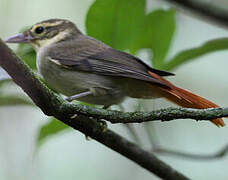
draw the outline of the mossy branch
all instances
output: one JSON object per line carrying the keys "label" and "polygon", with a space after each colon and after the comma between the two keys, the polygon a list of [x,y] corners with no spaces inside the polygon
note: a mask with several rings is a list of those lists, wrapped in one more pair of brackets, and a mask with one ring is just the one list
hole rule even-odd
{"label": "mossy branch", "polygon": [[199,121],[206,120],[210,120],[223,117],[227,117],[228,115],[228,108],[213,108],[203,109],[181,108],[169,108],[151,111],[152,112],[123,112],[111,110],[105,110],[100,108],[96,108],[83,105],[69,104],[71,103],[64,102],[62,105],[60,112],[62,113],[69,114],[78,114],[85,115],[98,119],[104,119],[114,124],[117,123],[139,123],[151,121],[169,121],[179,119],[193,119]]}

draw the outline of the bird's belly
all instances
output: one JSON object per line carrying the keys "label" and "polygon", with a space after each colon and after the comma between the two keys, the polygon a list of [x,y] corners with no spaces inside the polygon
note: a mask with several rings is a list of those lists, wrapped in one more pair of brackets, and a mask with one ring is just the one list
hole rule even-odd
{"label": "bird's belly", "polygon": [[111,78],[107,76],[103,76],[91,73],[78,71],[74,71],[69,69],[61,68],[54,64],[46,64],[45,67],[41,68],[39,72],[43,77],[50,87],[57,92],[67,96],[72,96],[84,92],[91,91],[91,89],[94,93],[93,95],[89,95],[78,99],[78,100],[89,103],[94,104],[103,105],[107,105],[118,104],[123,100],[125,96],[118,83],[114,83],[114,82]]}

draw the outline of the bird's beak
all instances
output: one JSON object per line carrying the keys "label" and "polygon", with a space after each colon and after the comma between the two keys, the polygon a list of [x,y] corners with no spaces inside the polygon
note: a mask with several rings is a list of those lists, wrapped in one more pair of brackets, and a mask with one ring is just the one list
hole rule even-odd
{"label": "bird's beak", "polygon": [[33,38],[33,37],[26,33],[21,33],[19,34],[18,34],[8,38],[8,39],[5,40],[6,43],[25,43],[30,42]]}

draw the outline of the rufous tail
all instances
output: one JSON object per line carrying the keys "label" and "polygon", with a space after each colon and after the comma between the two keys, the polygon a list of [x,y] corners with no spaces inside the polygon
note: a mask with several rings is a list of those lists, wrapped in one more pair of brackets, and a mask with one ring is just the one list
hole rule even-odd
{"label": "rufous tail", "polygon": [[[161,86],[161,90],[164,91],[163,96],[172,102],[183,107],[201,109],[211,108],[215,108],[219,107],[219,106],[212,102],[202,97],[187,90],[177,87],[165,79],[152,72],[149,72],[152,76],[161,81],[165,84],[166,84],[171,88],[162,88]],[[216,125],[216,126],[221,127],[225,126],[225,125],[224,121],[220,118],[216,118],[218,119],[214,119],[210,121]]]}

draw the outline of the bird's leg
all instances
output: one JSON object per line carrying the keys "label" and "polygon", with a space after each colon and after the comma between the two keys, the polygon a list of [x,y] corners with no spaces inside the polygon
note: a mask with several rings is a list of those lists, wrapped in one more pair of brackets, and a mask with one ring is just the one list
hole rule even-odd
{"label": "bird's leg", "polygon": [[[91,95],[93,93],[90,91],[85,91],[87,92],[80,93],[66,98],[66,100],[70,102],[79,98],[84,97],[88,95]],[[77,114],[74,115],[70,118],[73,119],[78,116],[77,115]],[[85,135],[86,139],[86,140],[90,140],[89,136]]]}
{"label": "bird's leg", "polygon": [[[92,95],[95,94],[91,91],[85,91],[87,92],[83,92],[72,96],[66,98],[67,101],[72,102],[70,101],[77,100],[79,98],[84,97],[88,95]],[[102,127],[103,128],[103,132],[105,132],[107,129],[107,123],[103,120],[96,120]],[[70,118],[74,119],[73,118],[77,116],[78,115],[74,115]],[[87,140],[89,140],[89,137],[86,135],[85,135]],[[104,110],[105,109],[107,108],[111,106],[105,106]]]}
{"label": "bird's leg", "polygon": [[83,97],[94,94],[90,91],[85,91],[87,92],[83,92],[72,96],[66,98],[66,100],[70,102],[79,98]]}

